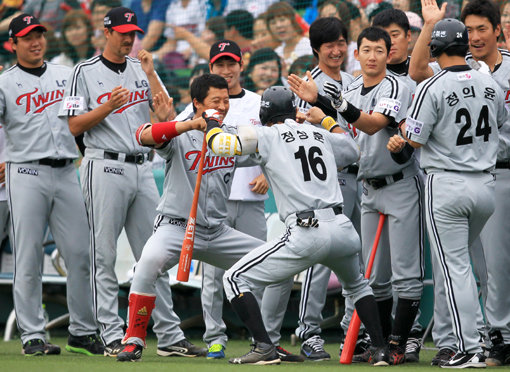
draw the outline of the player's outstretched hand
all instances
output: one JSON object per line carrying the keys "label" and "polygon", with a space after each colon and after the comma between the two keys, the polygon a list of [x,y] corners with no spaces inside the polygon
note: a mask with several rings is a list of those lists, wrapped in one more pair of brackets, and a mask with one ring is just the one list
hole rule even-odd
{"label": "player's outstretched hand", "polygon": [[171,120],[175,118],[176,114],[175,109],[173,105],[173,98],[168,97],[164,92],[158,92],[153,98],[154,109],[154,113],[160,122]]}
{"label": "player's outstretched hand", "polygon": [[223,117],[222,116],[217,110],[211,109],[207,109],[202,113],[202,117],[203,117],[207,124],[207,131],[208,131],[214,128],[219,128],[221,125]]}
{"label": "player's outstretched hand", "polygon": [[324,91],[328,97],[331,101],[332,106],[338,111],[340,112],[344,112],[347,108],[347,101],[344,100],[342,94],[341,89],[336,86],[336,85],[329,82],[325,82],[324,85]]}
{"label": "player's outstretched hand", "polygon": [[316,107],[311,107],[306,114],[306,120],[311,123],[314,124],[320,124],[321,120],[326,116],[325,114],[320,108]]}
{"label": "player's outstretched hand", "polygon": [[128,102],[130,93],[128,89],[121,86],[118,86],[114,88],[113,87],[110,98],[107,103],[109,104],[112,110],[112,111],[122,106]]}
{"label": "player's outstretched hand", "polygon": [[267,181],[264,175],[262,174],[253,179],[248,185],[253,186],[251,189],[252,192],[260,194],[266,194],[268,190],[269,186]]}
{"label": "player's outstretched hand", "polygon": [[421,0],[422,10],[422,16],[425,23],[435,25],[439,21],[443,19],[445,15],[447,4],[447,2],[443,2],[440,9],[438,6],[436,0]]}
{"label": "player's outstretched hand", "polygon": [[394,153],[398,153],[401,152],[404,147],[406,143],[406,142],[403,138],[398,135],[393,135],[389,140],[387,144],[387,148],[390,152]]}
{"label": "player's outstretched hand", "polygon": [[318,94],[318,89],[316,84],[309,70],[306,73],[308,80],[306,81],[294,74],[289,75],[288,80],[290,87],[291,91],[295,93],[301,99],[312,104],[316,102]]}
{"label": "player's outstretched hand", "polygon": [[296,114],[296,118],[295,120],[296,122],[301,124],[305,122],[307,120],[306,118],[306,114],[299,111]]}
{"label": "player's outstretched hand", "polygon": [[143,49],[139,51],[137,56],[138,58],[141,62],[141,66],[146,75],[150,75],[155,72],[154,67],[152,53],[151,53],[144,49]]}

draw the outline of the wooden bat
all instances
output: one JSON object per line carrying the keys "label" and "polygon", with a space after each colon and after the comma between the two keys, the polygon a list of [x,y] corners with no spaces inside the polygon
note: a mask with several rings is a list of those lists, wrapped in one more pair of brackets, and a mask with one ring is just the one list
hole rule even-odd
{"label": "wooden bat", "polygon": [[[359,330],[361,322],[356,310],[354,310],[349,326],[345,339],[340,359],[340,364],[351,364],[358,337]],[[380,216],[375,238],[365,273],[365,278],[369,278],[370,276],[376,253],[386,216],[380,212]]]}
{"label": "wooden bat", "polygon": [[206,133],[204,133],[203,143],[200,156],[200,160],[192,204],[187,224],[184,238],[181,249],[177,275],[177,280],[183,282],[187,282],[189,278],[189,272],[191,263],[194,244],[196,217],[201,181],[205,160],[206,149],[207,149]]}

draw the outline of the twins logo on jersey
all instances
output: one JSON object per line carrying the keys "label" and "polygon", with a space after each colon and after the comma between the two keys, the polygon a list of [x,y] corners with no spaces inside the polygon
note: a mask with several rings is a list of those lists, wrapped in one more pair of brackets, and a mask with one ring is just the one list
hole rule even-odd
{"label": "twins logo on jersey", "polygon": [[[112,113],[117,114],[121,113],[130,107],[145,102],[149,101],[149,89],[143,90],[138,90],[130,92],[129,101],[124,105],[119,108]],[[100,105],[107,102],[110,98],[112,93],[111,92],[107,92],[97,97],[97,103]]]}
{"label": "twins logo on jersey", "polygon": [[[235,164],[235,161],[233,157],[228,157],[214,156],[206,155],[204,165],[203,174],[205,174],[216,171],[222,169],[226,169],[233,168]],[[199,150],[194,150],[186,153],[184,158],[187,160],[191,160],[191,165],[188,170],[191,172],[198,171],[199,164],[201,151]]]}
{"label": "twins logo on jersey", "polygon": [[19,107],[25,105],[25,114],[27,114],[34,109],[33,113],[39,113],[43,112],[46,108],[54,104],[62,101],[64,94],[64,89],[57,89],[49,92],[43,93],[38,94],[39,90],[38,88],[34,88],[36,90],[22,94],[16,98],[16,103]]}

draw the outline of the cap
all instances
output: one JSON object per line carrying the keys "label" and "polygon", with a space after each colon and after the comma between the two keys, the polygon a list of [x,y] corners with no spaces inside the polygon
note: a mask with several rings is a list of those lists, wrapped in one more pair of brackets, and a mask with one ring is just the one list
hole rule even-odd
{"label": "cap", "polygon": [[9,37],[21,37],[26,35],[34,29],[39,28],[43,31],[47,31],[46,27],[42,26],[37,18],[34,16],[24,13],[12,19],[9,25]]}
{"label": "cap", "polygon": [[412,31],[420,31],[423,27],[423,21],[419,15],[417,13],[409,11],[406,11],[405,13],[409,21],[410,27]]}
{"label": "cap", "polygon": [[104,18],[104,27],[112,28],[114,30],[120,33],[127,33],[133,31],[144,32],[141,28],[137,26],[137,18],[135,12],[128,8],[124,7],[117,7],[112,9],[108,12]]}
{"label": "cap", "polygon": [[210,54],[209,61],[211,64],[221,57],[227,56],[232,58],[237,62],[241,61],[242,55],[241,50],[239,46],[234,42],[230,40],[220,40],[212,45],[210,50]]}

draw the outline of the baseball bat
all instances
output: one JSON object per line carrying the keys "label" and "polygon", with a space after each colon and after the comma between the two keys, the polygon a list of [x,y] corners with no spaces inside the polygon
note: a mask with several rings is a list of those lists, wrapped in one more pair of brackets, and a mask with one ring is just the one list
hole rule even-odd
{"label": "baseball bat", "polygon": [[194,243],[196,219],[197,210],[200,188],[205,160],[206,149],[207,149],[206,133],[204,133],[203,143],[200,156],[200,160],[194,192],[192,204],[181,249],[177,275],[177,280],[183,282],[187,282],[189,278],[189,272],[192,258]]}
{"label": "baseball bat", "polygon": [[[361,322],[356,310],[354,310],[348,329],[345,339],[340,359],[340,364],[351,364],[354,351],[356,346],[360,325]],[[370,276],[376,253],[386,216],[384,214],[380,213],[379,221],[374,242],[373,245],[365,273],[365,278],[369,278]]]}

